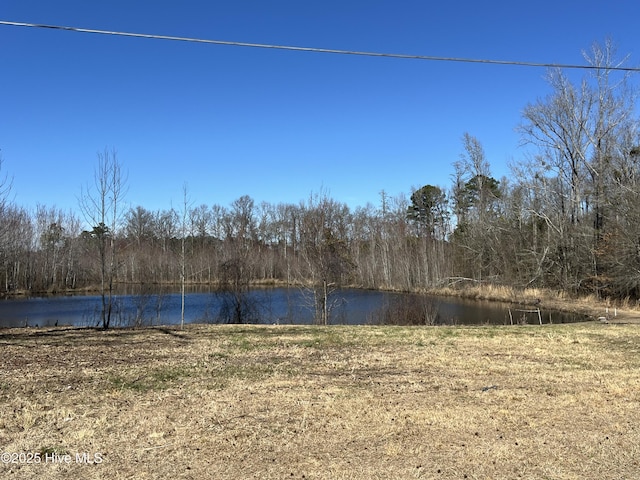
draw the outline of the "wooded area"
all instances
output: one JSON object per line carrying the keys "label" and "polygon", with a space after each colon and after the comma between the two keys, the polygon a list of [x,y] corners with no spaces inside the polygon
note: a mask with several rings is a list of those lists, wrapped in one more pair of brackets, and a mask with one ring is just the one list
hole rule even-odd
{"label": "wooded area", "polygon": [[[547,72],[551,94],[524,107],[520,133],[529,153],[512,166],[512,176],[495,180],[480,141],[470,134],[463,134],[460,159],[453,163],[452,186],[423,185],[408,196],[382,193],[377,203],[352,209],[321,191],[296,204],[256,203],[249,195],[242,196],[229,205],[194,205],[186,199],[182,209],[151,211],[141,206],[125,209],[126,182],[115,152],[100,153],[94,185],[82,193],[81,216],[46,205],[31,212],[7,200],[10,182],[5,181],[0,209],[0,257],[1,291],[9,294],[19,291],[43,292],[94,287],[110,292],[117,283],[171,284],[190,283],[215,284],[236,291],[256,282],[283,282],[287,284],[310,284],[325,291],[345,284],[380,289],[414,290],[449,284],[459,279],[524,287],[539,287],[621,298],[640,298],[640,143],[634,93],[627,73],[611,69],[621,65],[610,42],[593,48],[585,57],[592,67],[576,82],[560,69]],[[428,164],[442,159],[424,159]]]}

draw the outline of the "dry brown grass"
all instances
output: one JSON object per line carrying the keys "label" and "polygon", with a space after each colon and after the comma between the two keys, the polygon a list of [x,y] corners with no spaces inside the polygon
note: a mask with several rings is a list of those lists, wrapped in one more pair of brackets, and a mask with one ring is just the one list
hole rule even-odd
{"label": "dry brown grass", "polygon": [[[284,478],[335,479],[487,478],[582,479],[636,478],[640,467],[640,427],[637,422],[640,397],[640,326],[584,324],[516,327],[415,327],[191,326],[183,331],[162,328],[104,331],[66,329],[0,331],[0,446],[3,452],[72,455],[72,464],[0,464],[0,477],[22,479],[204,479]],[[92,465],[75,464],[75,453],[101,454],[104,463]]]}
{"label": "dry brown grass", "polygon": [[[468,285],[454,287],[444,287],[430,290],[430,293],[480,300],[489,300],[513,303],[534,303],[538,301],[549,302],[570,301],[575,303],[575,299],[570,299],[564,292],[545,289],[531,288],[521,289],[503,285],[485,284],[478,284]],[[583,300],[594,301],[585,296]]]}
{"label": "dry brown grass", "polygon": [[445,287],[428,290],[424,293],[477,300],[487,300],[514,304],[535,305],[545,309],[588,315],[594,318],[606,317],[611,321],[621,323],[627,322],[640,323],[640,304],[636,301],[629,298],[618,300],[614,300],[607,298],[599,298],[595,295],[583,295],[579,297],[572,297],[565,292],[546,289],[532,288],[521,289],[508,286],[487,284],[477,284],[454,287]]}

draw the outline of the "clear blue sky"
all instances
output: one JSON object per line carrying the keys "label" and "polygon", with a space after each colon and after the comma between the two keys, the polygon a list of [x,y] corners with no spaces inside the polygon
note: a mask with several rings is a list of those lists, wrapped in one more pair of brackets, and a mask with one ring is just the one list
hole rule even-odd
{"label": "clear blue sky", "polygon": [[[31,208],[38,203],[76,210],[81,187],[91,181],[98,151],[113,147],[128,173],[128,203],[153,210],[180,206],[185,181],[194,204],[226,204],[246,193],[259,202],[297,202],[324,188],[333,198],[353,206],[378,202],[381,189],[393,196],[425,183],[449,187],[452,162],[462,153],[461,136],[467,131],[482,142],[496,178],[509,174],[507,163],[523,155],[515,129],[525,106],[548,93],[543,68],[373,58],[209,45],[119,37],[0,25],[0,142],[4,172],[14,179],[13,193],[16,203]],[[224,40],[423,55],[541,62],[584,63],[580,52],[608,36],[616,42],[620,54],[631,54],[631,65],[640,65],[640,5],[637,0],[583,1],[429,1],[173,0],[3,0],[0,20]]]}

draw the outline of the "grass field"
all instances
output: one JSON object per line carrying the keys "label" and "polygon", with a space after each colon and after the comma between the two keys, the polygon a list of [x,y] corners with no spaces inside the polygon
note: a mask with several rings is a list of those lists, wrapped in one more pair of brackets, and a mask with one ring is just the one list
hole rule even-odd
{"label": "grass field", "polygon": [[183,330],[158,328],[103,331],[80,329],[0,330],[0,475],[0,479],[284,479],[447,479],[451,478],[508,479],[628,479],[640,477],[640,325],[584,324],[506,327],[190,326]]}

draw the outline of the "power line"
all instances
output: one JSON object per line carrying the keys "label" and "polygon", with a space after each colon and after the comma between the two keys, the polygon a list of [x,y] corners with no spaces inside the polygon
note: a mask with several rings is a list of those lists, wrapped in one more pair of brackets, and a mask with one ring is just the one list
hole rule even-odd
{"label": "power line", "polygon": [[[374,57],[381,57],[433,61],[473,63],[505,65],[535,67],[574,69],[603,69],[601,67],[590,65],[514,61],[470,58],[446,57],[388,53],[307,47],[229,41],[162,35],[90,29],[66,26],[28,23],[7,21],[0,20],[0,25],[60,30],[84,33],[164,40],[232,46],[294,51]],[[640,67],[607,67],[607,69],[613,71],[640,72]]]}

